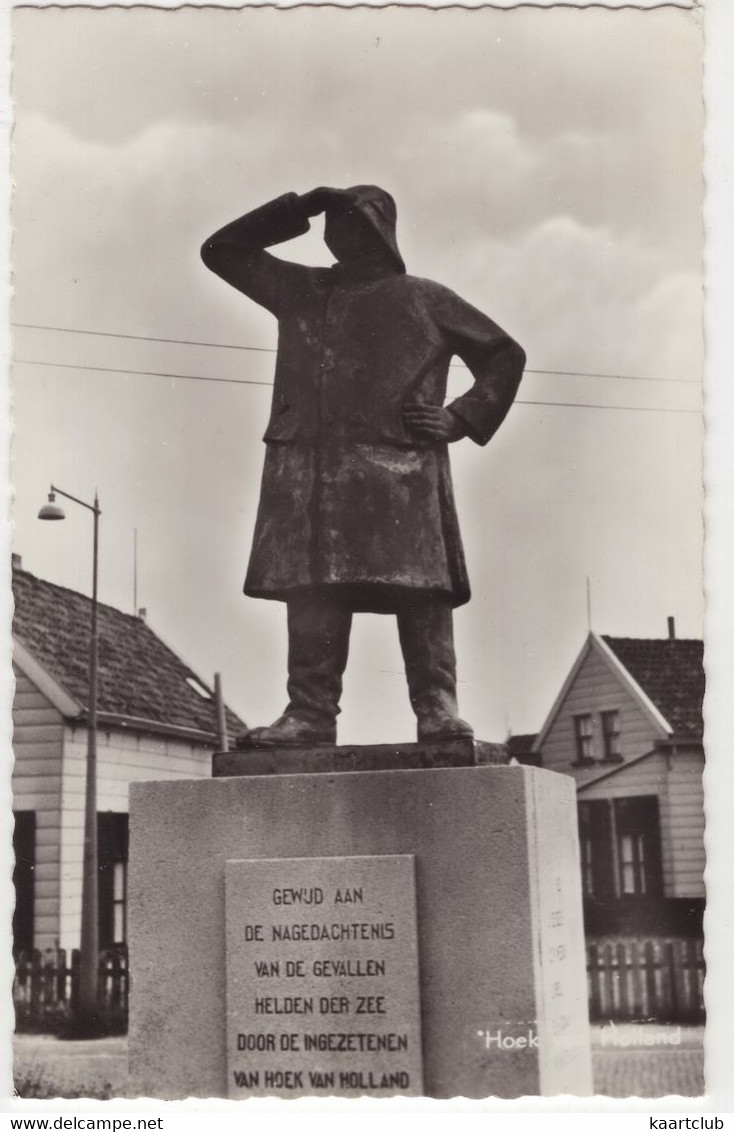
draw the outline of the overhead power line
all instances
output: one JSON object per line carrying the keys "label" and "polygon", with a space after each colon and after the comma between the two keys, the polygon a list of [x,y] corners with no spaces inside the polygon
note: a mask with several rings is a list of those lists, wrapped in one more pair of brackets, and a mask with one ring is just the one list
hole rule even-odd
{"label": "overhead power line", "polygon": [[184,340],[172,338],[142,335],[67,327],[60,327],[41,324],[32,324],[20,322],[11,322],[14,327],[102,337],[122,338],[123,339],[212,348],[240,350],[252,352],[275,353],[275,348],[252,346],[237,344],[228,344],[194,340]]}
{"label": "overhead power line", "polygon": [[195,375],[190,375],[172,372],[142,370],[113,367],[18,358],[13,360],[15,364],[36,365],[48,367],[132,375],[149,376],[185,380],[232,384],[268,386],[272,388],[273,382]]}
{"label": "overhead power line", "polygon": [[701,415],[700,410],[649,406],[608,405],[585,403],[577,403],[558,401],[547,401],[516,398],[514,402],[527,405],[595,409],[613,411],[620,411]]}
{"label": "overhead power line", "polygon": [[[232,344],[142,335],[120,332],[114,332],[19,322],[12,322],[13,327],[73,334],[180,345],[273,354],[277,352],[275,348],[240,344]],[[607,379],[701,385],[697,380],[636,375],[616,374],[547,369],[528,369],[524,372],[540,375],[574,376]],[[461,363],[452,363],[452,368],[468,368]]]}
{"label": "overhead power line", "polygon": [[[258,381],[254,380],[216,377],[168,372],[131,369],[118,367],[100,366],[77,363],[67,363],[44,360],[15,358],[15,364],[32,365],[47,367],[128,375],[161,377],[168,379],[244,385],[252,385],[272,387],[274,382]],[[538,406],[563,407],[617,411],[653,412],[700,415],[699,410],[644,406],[612,405],[555,401],[531,400],[516,398],[515,403]]]}

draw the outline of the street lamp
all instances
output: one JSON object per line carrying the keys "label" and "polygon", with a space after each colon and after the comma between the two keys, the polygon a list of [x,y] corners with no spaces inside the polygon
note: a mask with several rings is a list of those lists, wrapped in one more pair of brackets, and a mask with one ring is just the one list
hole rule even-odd
{"label": "street lamp", "polygon": [[75,1034],[80,1037],[99,1032],[102,1023],[99,1014],[97,981],[99,960],[97,819],[96,806],[97,784],[96,764],[97,746],[98,653],[97,600],[98,570],[98,534],[100,511],[97,493],[91,505],[51,484],[48,501],[39,511],[38,519],[56,521],[65,519],[64,511],[55,501],[56,493],[82,506],[93,513],[93,576],[89,665],[89,690],[83,864],[81,924],[79,1011],[74,1023]]}

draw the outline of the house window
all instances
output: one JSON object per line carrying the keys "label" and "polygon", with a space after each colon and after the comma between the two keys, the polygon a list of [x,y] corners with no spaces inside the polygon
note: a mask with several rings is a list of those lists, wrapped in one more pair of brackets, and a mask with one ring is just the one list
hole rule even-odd
{"label": "house window", "polygon": [[643,797],[618,799],[614,801],[618,856],[619,890],[622,897],[662,897],[662,875],[658,799],[654,796]]}
{"label": "house window", "polygon": [[13,833],[14,864],[13,879],[15,890],[15,905],[12,924],[13,934],[13,951],[16,956],[23,951],[31,951],[34,944],[35,880],[36,839],[36,813],[32,811],[19,811],[14,814],[15,823]]}
{"label": "house window", "polygon": [[614,897],[614,867],[610,811],[609,804],[605,799],[600,801],[578,802],[578,813],[583,895],[585,899],[597,902],[605,902]]}
{"label": "house window", "polygon": [[579,832],[583,894],[585,899],[597,903],[607,903],[616,897],[653,899],[661,897],[663,893],[658,799],[655,795],[608,800],[583,801],[578,803]]}
{"label": "house window", "polygon": [[605,711],[601,713],[604,758],[610,760],[616,760],[621,759],[619,721],[619,714],[617,710]]}
{"label": "house window", "polygon": [[581,867],[582,873],[582,892],[585,897],[592,897],[594,894],[594,845],[593,838],[587,833],[580,840]]}
{"label": "house window", "polygon": [[588,762],[592,760],[593,756],[593,737],[592,718],[590,714],[574,715],[574,723],[576,754],[577,762]]}
{"label": "house window", "polygon": [[646,895],[645,851],[645,844],[643,834],[624,834],[620,838],[621,890],[623,895]]}
{"label": "house window", "polygon": [[98,813],[98,863],[99,885],[99,945],[101,949],[118,946],[126,942],[128,831],[128,814],[109,813]]}

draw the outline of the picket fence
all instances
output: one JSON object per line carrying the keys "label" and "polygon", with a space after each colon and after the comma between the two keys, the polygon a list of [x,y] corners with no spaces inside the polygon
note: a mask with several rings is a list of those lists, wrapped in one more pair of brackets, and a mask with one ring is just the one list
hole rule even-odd
{"label": "picket fence", "polygon": [[[80,982],[80,952],[75,948],[69,957],[65,949],[50,949],[44,952],[21,953],[17,959],[13,993],[17,1029],[21,1031],[50,1032],[61,1030],[74,1017],[78,1002]],[[127,1028],[129,985],[127,958],[124,948],[100,952],[98,968],[98,992],[99,1014],[108,1033],[124,1033]]]}
{"label": "picket fence", "polygon": [[703,983],[705,971],[702,941],[693,939],[627,938],[587,940],[587,967],[591,1021],[650,1021],[698,1024],[704,1021]]}
{"label": "picket fence", "polygon": [[[586,941],[590,1021],[652,1021],[696,1024],[704,1021],[703,985],[704,967],[702,944],[700,940],[616,937]],[[17,960],[13,994],[18,1031],[59,1031],[74,1015],[79,991],[80,953],[74,949],[69,957],[63,948],[42,952],[22,953]],[[100,1015],[109,1033],[124,1033],[127,1026],[129,979],[126,953],[123,948],[100,953],[98,972],[98,998]]]}

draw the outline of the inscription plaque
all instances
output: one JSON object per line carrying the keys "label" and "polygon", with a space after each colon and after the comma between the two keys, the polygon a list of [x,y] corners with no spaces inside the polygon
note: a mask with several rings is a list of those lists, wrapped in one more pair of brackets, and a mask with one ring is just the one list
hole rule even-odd
{"label": "inscription plaque", "polygon": [[423,1095],[414,857],[410,855],[226,861],[227,1041],[228,1093],[230,1097],[265,1096],[295,1097],[301,1095]]}

